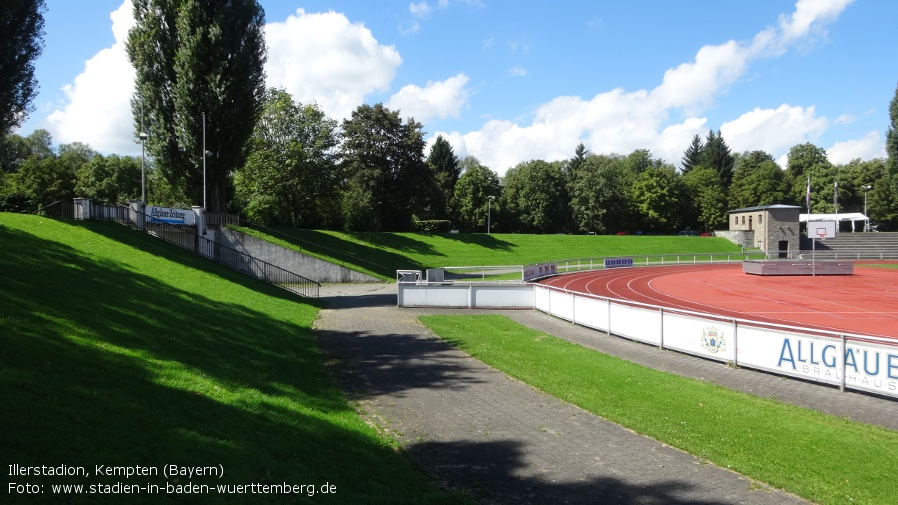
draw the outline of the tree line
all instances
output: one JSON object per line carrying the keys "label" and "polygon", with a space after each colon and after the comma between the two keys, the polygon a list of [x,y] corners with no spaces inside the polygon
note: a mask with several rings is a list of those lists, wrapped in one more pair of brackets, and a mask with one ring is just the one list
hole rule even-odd
{"label": "tree line", "polygon": [[[341,123],[327,117],[316,104],[297,103],[286,90],[264,88],[264,12],[256,0],[235,0],[222,5],[194,0],[133,0],[135,23],[128,36],[127,53],[137,75],[131,102],[136,140],[144,138],[149,158],[147,169],[147,201],[158,205],[186,207],[206,202],[208,211],[230,212],[265,225],[367,231],[449,231],[534,233],[670,233],[681,229],[708,231],[725,227],[729,209],[779,203],[805,206],[809,196],[812,213],[863,211],[865,201],[871,218],[885,230],[898,230],[898,89],[891,103],[886,158],[832,165],[823,149],[809,143],[793,146],[784,170],[764,150],[733,154],[719,131],[695,136],[684,150],[680,169],[642,149],[626,154],[591,154],[583,144],[574,147],[571,159],[557,161],[531,160],[509,168],[502,177],[473,157],[458,159],[448,141],[437,136],[428,153],[422,124],[380,104],[359,106]],[[2,106],[14,113],[0,132],[0,210],[27,211],[77,196],[120,202],[140,197],[141,158],[95,153],[89,146],[77,142],[53,147],[49,133],[39,130],[24,138],[8,132],[26,116],[35,85],[33,70],[17,80],[20,100]],[[25,14],[38,14],[22,41],[13,43],[29,58],[39,55],[43,1],[15,0]]]}

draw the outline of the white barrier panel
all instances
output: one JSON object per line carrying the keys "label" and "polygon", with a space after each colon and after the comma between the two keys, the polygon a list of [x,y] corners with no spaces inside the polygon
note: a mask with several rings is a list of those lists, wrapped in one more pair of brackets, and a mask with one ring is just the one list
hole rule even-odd
{"label": "white barrier panel", "polygon": [[767,327],[748,321],[734,321],[696,313],[687,314],[650,306],[643,307],[556,290],[540,285],[497,286],[457,285],[426,285],[399,283],[399,300],[401,306],[461,307],[465,306],[533,308],[587,327],[610,332],[623,337],[712,359],[798,378],[891,396],[898,397],[898,347],[877,343],[839,338],[800,333],[801,329],[786,327]]}
{"label": "white barrier panel", "polygon": [[574,298],[574,311],[575,319],[574,323],[591,328],[604,331],[608,331],[608,325],[609,303],[607,300],[602,300],[578,296]]}
{"label": "white barrier panel", "polygon": [[407,307],[411,306],[416,307],[469,307],[468,299],[469,291],[467,286],[454,286],[450,285],[442,286],[435,290],[432,286],[411,284],[399,284],[398,299],[399,306]]}
{"label": "white barrier panel", "polygon": [[448,283],[437,284],[417,283],[406,283],[398,282],[397,302],[400,307],[432,307],[467,308],[533,308],[533,290],[531,285],[505,285],[507,286]]}
{"label": "white barrier panel", "polygon": [[510,286],[472,285],[472,307],[477,308],[531,308],[533,304],[533,292],[530,286]]}
{"label": "white barrier panel", "polygon": [[550,305],[550,290],[540,285],[534,285],[533,293],[534,291],[533,308],[551,314]]}
{"label": "white barrier panel", "polygon": [[550,291],[550,305],[553,314],[560,318],[570,321],[574,321],[574,295],[571,293],[556,291]]}
{"label": "white barrier panel", "polygon": [[660,346],[661,316],[658,311],[617,304],[612,304],[610,318],[611,332],[618,335],[635,340]]}
{"label": "white barrier panel", "polygon": [[664,324],[663,347],[724,362],[732,361],[735,351],[733,328],[733,322],[707,320],[681,314],[664,312]]}

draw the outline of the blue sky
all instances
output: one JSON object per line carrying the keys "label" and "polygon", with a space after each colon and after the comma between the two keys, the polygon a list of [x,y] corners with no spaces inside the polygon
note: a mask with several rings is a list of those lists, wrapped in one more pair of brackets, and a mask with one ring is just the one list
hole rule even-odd
{"label": "blue sky", "polygon": [[[340,121],[360,104],[381,102],[422,123],[429,139],[441,134],[449,140],[459,158],[470,154],[500,174],[521,161],[568,159],[581,141],[591,152],[625,154],[642,147],[677,166],[693,135],[719,129],[734,152],[763,149],[783,163],[790,146],[806,142],[825,148],[834,164],[884,156],[884,136],[889,123],[888,107],[898,84],[894,47],[898,47],[898,2],[887,0],[801,0],[797,1],[647,0],[534,2],[477,0],[387,1],[334,1],[262,0],[267,22],[268,85],[288,89],[299,102],[315,102],[329,115]],[[47,0],[45,49],[35,68],[40,87],[34,111],[18,133],[25,136],[38,127],[50,130],[56,143],[85,142],[102,153],[139,154],[128,105],[134,75],[122,46],[131,22],[130,0]]]}

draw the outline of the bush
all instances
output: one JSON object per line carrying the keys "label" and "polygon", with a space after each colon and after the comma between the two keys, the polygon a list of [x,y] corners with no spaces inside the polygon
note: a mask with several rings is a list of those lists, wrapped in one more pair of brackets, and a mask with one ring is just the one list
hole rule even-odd
{"label": "bush", "polygon": [[449,220],[415,220],[414,225],[415,232],[425,234],[448,233],[450,229],[451,224]]}

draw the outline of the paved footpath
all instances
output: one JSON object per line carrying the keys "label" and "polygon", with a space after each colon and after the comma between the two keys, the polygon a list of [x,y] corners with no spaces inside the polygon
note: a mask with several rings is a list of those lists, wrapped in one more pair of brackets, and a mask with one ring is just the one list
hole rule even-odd
{"label": "paved footpath", "polygon": [[[397,440],[409,455],[449,487],[467,490],[483,504],[586,504],[601,503],[646,504],[795,504],[808,502],[789,494],[776,490],[624,428],[539,391],[489,367],[439,339],[415,319],[419,314],[447,312],[468,314],[485,312],[403,309],[396,307],[396,286],[391,284],[335,285],[321,287],[321,297],[329,303],[315,324],[316,334],[342,388],[368,420]],[[726,366],[597,333],[533,311],[501,311],[525,325],[651,367],[814,408],[847,417],[851,412],[854,419],[898,429],[898,402],[881,399]]]}

